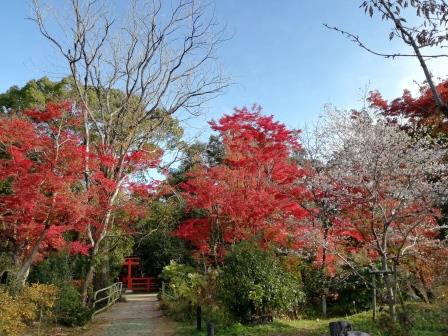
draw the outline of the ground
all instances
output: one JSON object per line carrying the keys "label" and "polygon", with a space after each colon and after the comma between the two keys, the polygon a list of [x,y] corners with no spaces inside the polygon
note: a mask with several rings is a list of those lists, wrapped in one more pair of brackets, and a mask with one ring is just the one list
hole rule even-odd
{"label": "ground", "polygon": [[[40,331],[40,335],[65,336],[136,336],[143,335],[166,336],[174,336],[176,333],[176,323],[166,318],[160,310],[156,294],[132,294],[123,296],[122,301],[115,304],[107,310],[96,315],[90,323],[86,327],[75,328],[48,327]],[[38,335],[37,329],[30,331],[27,336]]]}
{"label": "ground", "polygon": [[84,336],[130,336],[147,335],[170,336],[175,335],[175,323],[164,317],[161,311],[155,294],[133,294],[123,296],[124,302],[117,303],[106,311],[99,314],[95,317],[88,331],[80,335]]}
{"label": "ground", "polygon": [[[442,302],[437,304],[411,303],[406,306],[411,317],[412,315],[413,325],[412,329],[409,334],[402,330],[398,330],[387,318],[385,313],[381,314],[380,321],[376,322],[372,320],[372,312],[368,311],[349,316],[326,319],[305,319],[293,320],[281,319],[277,320],[272,324],[256,326],[252,327],[239,324],[235,324],[228,326],[216,326],[215,335],[220,336],[329,336],[329,322],[337,320],[347,320],[354,326],[354,330],[367,332],[374,336],[448,336],[448,302]],[[195,329],[194,323],[183,323],[178,329],[177,335],[188,336],[202,336],[206,335],[205,330],[198,332]]]}
{"label": "ground", "polygon": [[[145,294],[141,295],[128,295],[124,297],[125,301],[117,303],[106,311],[96,316],[93,321],[83,328],[54,328],[41,330],[40,335],[65,336],[127,336],[131,335],[172,336],[206,336],[205,323],[202,332],[196,332],[194,323],[176,323],[164,316],[160,310],[156,295],[152,294]],[[372,320],[372,313],[368,311],[349,316],[327,319],[277,320],[272,324],[249,327],[239,324],[234,324],[229,326],[217,325],[215,331],[215,336],[328,336],[328,322],[336,320],[348,320],[356,330],[369,332],[373,336],[380,336],[405,335],[396,330],[392,330],[385,319],[380,322],[381,327]],[[409,335],[414,336],[448,336],[448,303],[433,304],[414,303],[408,305],[408,309],[413,319],[413,329]],[[36,329],[27,336],[38,335]]]}

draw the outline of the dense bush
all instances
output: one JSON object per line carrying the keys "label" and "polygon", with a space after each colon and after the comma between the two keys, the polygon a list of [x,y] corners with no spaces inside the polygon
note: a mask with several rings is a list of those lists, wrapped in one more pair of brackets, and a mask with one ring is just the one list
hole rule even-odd
{"label": "dense bush", "polygon": [[321,316],[322,312],[322,295],[326,292],[327,308],[327,314],[334,316],[342,316],[370,309],[371,305],[371,288],[366,286],[365,280],[369,280],[371,276],[366,269],[360,269],[355,273],[349,267],[341,267],[335,275],[331,275],[311,261],[302,261],[300,266],[303,282],[303,288],[306,294],[306,298],[307,314],[312,316],[314,315]]}
{"label": "dense bush", "polygon": [[61,284],[60,287],[60,295],[54,310],[56,318],[58,322],[67,326],[79,326],[83,325],[89,321],[93,312],[91,308],[83,306],[78,290],[73,285],[67,284]]}
{"label": "dense bush", "polygon": [[29,323],[33,321],[37,321],[41,322],[44,318],[50,317],[58,296],[59,291],[57,287],[52,285],[33,284],[23,288],[14,296],[9,293],[6,288],[0,288],[0,335],[6,335],[11,336],[22,335]]}
{"label": "dense bush", "polygon": [[167,309],[170,315],[174,318],[180,320],[194,317],[196,307],[201,305],[202,309],[203,318],[209,321],[222,323],[228,320],[226,312],[222,308],[216,296],[218,283],[218,271],[209,270],[205,275],[197,272],[192,266],[180,264],[173,261],[165,267],[161,275],[162,280],[166,283],[165,295],[162,296],[162,307]]}
{"label": "dense bush", "polygon": [[185,242],[176,237],[172,236],[171,232],[155,232],[140,243],[138,245],[135,250],[135,255],[142,255],[142,269],[144,273],[150,276],[157,276],[162,273],[163,268],[173,260],[180,263],[186,263],[190,262],[189,251],[186,247]]}
{"label": "dense bush", "polygon": [[224,265],[220,274],[220,286],[219,295],[222,302],[236,319],[245,322],[256,321],[258,317],[267,315],[271,316],[294,311],[304,300],[304,295],[297,277],[292,273],[287,271],[276,256],[268,251],[264,251],[248,243],[240,243],[224,258]]}
{"label": "dense bush", "polygon": [[83,306],[78,289],[71,284],[73,276],[73,268],[79,264],[79,258],[63,253],[53,253],[46,260],[34,267],[30,275],[29,281],[55,285],[59,290],[59,295],[54,308],[54,315],[58,323],[69,326],[78,326],[83,325],[90,320],[92,312],[90,308]]}
{"label": "dense bush", "polygon": [[162,272],[163,268],[173,260],[179,263],[191,263],[191,250],[187,247],[187,243],[172,234],[178,227],[185,214],[183,205],[176,197],[169,197],[156,200],[149,205],[149,209],[147,217],[138,223],[138,231],[151,233],[146,235],[136,243],[134,251],[136,255],[142,256],[142,271],[149,276],[157,276]]}
{"label": "dense bush", "polygon": [[203,280],[203,276],[196,272],[192,266],[180,264],[172,260],[169,265],[165,266],[161,275],[162,280],[167,284],[166,291],[169,296],[177,300],[189,301],[193,303],[197,303],[200,292],[200,287]]}
{"label": "dense bush", "polygon": [[365,278],[363,279],[357,274],[351,273],[347,275],[342,274],[333,278],[330,288],[330,293],[333,293],[333,298],[328,301],[328,308],[329,314],[336,315],[344,315],[356,313],[370,309],[372,304],[372,289],[365,284],[364,279],[369,279],[370,275],[364,272],[360,274]]}
{"label": "dense bush", "polygon": [[33,266],[30,273],[28,280],[31,283],[36,283],[53,284],[58,285],[66,282],[72,279],[72,269],[71,256],[66,253],[61,252],[59,253],[53,253],[48,256],[45,260],[38,264]]}

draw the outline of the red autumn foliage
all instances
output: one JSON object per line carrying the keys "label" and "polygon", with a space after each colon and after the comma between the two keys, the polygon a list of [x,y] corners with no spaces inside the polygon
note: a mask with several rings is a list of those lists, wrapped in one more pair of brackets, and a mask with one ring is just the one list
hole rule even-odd
{"label": "red autumn foliage", "polygon": [[[71,113],[70,104],[49,104],[44,111],[33,110],[25,111],[24,116],[16,115],[6,115],[1,118],[0,131],[0,180],[4,188],[0,195],[0,215],[2,219],[1,239],[8,242],[10,248],[18,259],[28,258],[35,243],[42,237],[39,248],[40,253],[53,249],[60,249],[66,245],[62,233],[74,230],[82,232],[86,218],[86,196],[77,190],[77,186],[83,178],[84,151],[81,137],[74,131],[72,126],[78,123],[78,115]],[[34,257],[40,257],[37,253]]]}
{"label": "red autumn foliage", "polygon": [[[87,153],[81,131],[81,118],[68,102],[57,104],[48,104],[45,110],[30,110],[1,117],[0,130],[0,216],[1,220],[0,239],[9,245],[4,247],[13,254],[20,266],[28,260],[40,260],[49,251],[65,248],[72,253],[88,254],[92,246],[91,239],[95,241],[104,230],[104,218],[110,213],[117,213],[114,224],[121,226],[125,231],[129,229],[127,225],[136,221],[144,215],[146,207],[142,199],[154,193],[155,183],[142,181],[132,175],[159,164],[161,152],[137,150],[123,160],[121,167],[127,173],[118,181],[110,177],[109,169],[117,169],[118,161],[103,147],[94,147]],[[78,241],[67,242],[62,235],[69,231],[78,232]],[[85,165],[88,161],[88,173],[89,185],[86,189]],[[111,198],[120,199],[112,202]]]}
{"label": "red autumn foliage", "polygon": [[[428,250],[434,255],[440,252],[440,241],[436,238],[440,231],[437,222],[441,212],[437,209],[439,196],[444,192],[443,181],[446,171],[443,161],[446,156],[444,147],[434,143],[426,137],[418,140],[400,127],[390,123],[382,117],[374,119],[364,111],[349,114],[331,110],[326,116],[323,131],[318,132],[322,143],[331,143],[332,147],[321,156],[324,160],[309,160],[310,170],[307,180],[312,197],[312,203],[317,211],[310,211],[316,232],[314,236],[316,261],[317,265],[327,270],[330,275],[335,273],[338,265],[350,263],[365,266],[372,266],[380,262],[384,268],[399,265],[403,259],[429,257]],[[372,93],[370,100],[377,108],[389,106],[378,93]],[[311,146],[308,151],[315,149]]]}
{"label": "red autumn foliage", "polygon": [[[396,121],[400,118],[405,118],[414,124],[426,126],[430,126],[434,128],[435,133],[448,133],[448,122],[444,116],[443,112],[436,104],[430,89],[425,87],[420,90],[420,95],[414,98],[409,90],[404,90],[402,96],[395,99],[390,102],[386,101],[378,91],[371,92],[368,99],[372,106],[380,110],[385,116],[389,117],[391,121]],[[448,79],[438,84],[436,88],[444,102],[448,102]]]}
{"label": "red autumn foliage", "polygon": [[[340,132],[341,148],[337,151],[328,169],[326,186],[334,195],[330,200],[337,211],[335,216],[330,218],[331,222],[328,235],[329,248],[335,251],[342,260],[350,260],[353,253],[359,253],[357,263],[362,259],[365,266],[381,262],[383,269],[387,269],[390,265],[399,266],[403,259],[427,256],[427,251],[438,252],[441,247],[437,238],[440,231],[436,221],[440,216],[438,199],[444,192],[444,180],[446,175],[445,148],[434,143],[428,138],[416,139],[404,130],[381,119],[375,121],[364,112],[344,119],[333,117],[332,124]],[[370,99],[378,106],[386,106],[380,96],[375,94]]]}
{"label": "red autumn foliage", "polygon": [[300,149],[296,131],[290,131],[284,125],[274,121],[272,116],[262,116],[259,108],[255,107],[250,111],[245,108],[236,110],[233,115],[226,115],[217,122],[210,122],[212,129],[220,133],[225,150],[224,163],[213,167],[199,165],[194,168],[183,185],[183,195],[187,203],[191,218],[185,221],[177,231],[176,235],[192,243],[201,254],[214,257],[216,262],[222,256],[228,245],[243,240],[256,240],[261,245],[274,244],[285,246],[292,244],[297,247],[302,244],[304,225],[300,224],[309,217],[308,212],[300,205],[304,198],[308,198],[308,193],[302,182],[305,172],[291,158],[292,151]]}

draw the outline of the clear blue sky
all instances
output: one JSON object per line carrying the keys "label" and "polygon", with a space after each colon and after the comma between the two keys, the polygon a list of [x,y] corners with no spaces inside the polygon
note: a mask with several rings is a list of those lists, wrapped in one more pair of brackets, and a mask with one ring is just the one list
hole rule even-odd
{"label": "clear blue sky", "polygon": [[[388,28],[378,20],[369,18],[358,8],[360,1],[350,0],[243,0],[214,0],[217,20],[228,25],[228,33],[234,37],[222,46],[218,55],[224,68],[236,84],[229,88],[224,95],[209,103],[207,117],[201,117],[189,123],[200,128],[205,126],[205,119],[216,118],[225,113],[231,113],[233,107],[257,103],[263,106],[265,113],[275,115],[277,119],[295,128],[313,120],[321,110],[324,104],[330,103],[342,108],[359,107],[360,90],[370,82],[370,88],[382,90],[389,99],[399,95],[404,87],[411,86],[413,80],[421,80],[423,76],[415,60],[392,61],[376,57],[360,49],[340,35],[323,27],[321,23],[329,23],[359,34],[374,48],[382,50],[400,49],[400,44],[387,39]],[[33,22],[26,19],[30,14],[30,0],[0,1],[0,28],[3,38],[0,56],[0,92],[13,85],[22,85],[32,78],[39,78],[46,75],[54,79],[65,75],[60,58],[52,46],[40,36]],[[445,75],[437,70],[443,70],[443,64],[434,64],[434,72],[439,75]]]}

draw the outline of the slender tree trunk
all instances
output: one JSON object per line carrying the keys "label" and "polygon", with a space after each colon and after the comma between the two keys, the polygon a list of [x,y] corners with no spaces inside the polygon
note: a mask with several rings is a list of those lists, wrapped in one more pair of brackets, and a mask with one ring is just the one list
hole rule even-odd
{"label": "slender tree trunk", "polygon": [[105,237],[107,232],[111,216],[112,211],[111,207],[118,193],[119,185],[118,185],[116,190],[110,201],[110,206],[105,216],[103,227],[99,237],[94,243],[94,245],[90,255],[89,262],[88,270],[83,283],[81,294],[81,298],[84,306],[87,305],[89,290],[92,284],[95,271],[95,259],[99,252],[101,243]]}
{"label": "slender tree trunk", "polygon": [[323,249],[322,262],[321,271],[324,278],[324,283],[322,295],[322,313],[324,318],[328,317],[327,316],[327,301],[328,283],[326,273],[327,245],[328,241],[329,225],[325,223],[324,234],[324,244]]}
{"label": "slender tree trunk", "polygon": [[39,249],[40,245],[42,242],[46,237],[49,231],[51,225],[47,225],[41,233],[39,237],[35,243],[30,254],[29,255],[21,265],[16,275],[16,280],[19,287],[23,287],[25,284],[29,274],[32,263]]}
{"label": "slender tree trunk", "polygon": [[88,270],[83,282],[81,293],[81,297],[83,305],[85,306],[87,305],[89,290],[93,281],[93,279],[95,271],[95,259],[98,254],[99,248],[99,241],[97,241],[95,245],[90,254],[88,264]]}
{"label": "slender tree trunk", "polygon": [[[386,273],[385,274],[385,280],[387,293],[389,309],[389,313],[392,318],[395,322],[396,318],[395,298],[394,291],[394,282],[392,278],[392,274]],[[383,253],[382,259],[381,257],[383,271],[389,271],[389,268],[388,268],[386,256]]]}

